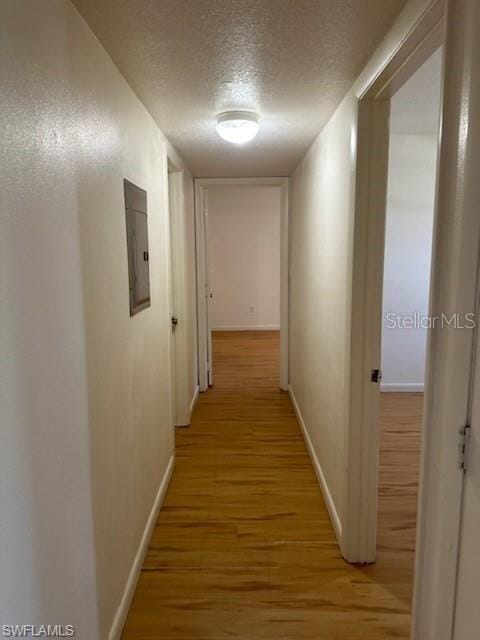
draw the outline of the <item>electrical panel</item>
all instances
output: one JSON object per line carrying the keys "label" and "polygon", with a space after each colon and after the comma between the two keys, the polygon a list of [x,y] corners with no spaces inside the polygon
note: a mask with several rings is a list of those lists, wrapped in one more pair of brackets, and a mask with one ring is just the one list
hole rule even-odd
{"label": "electrical panel", "polygon": [[149,266],[147,198],[147,192],[134,184],[125,179],[124,182],[128,259],[129,285],[130,312],[131,316],[150,306],[150,289]]}

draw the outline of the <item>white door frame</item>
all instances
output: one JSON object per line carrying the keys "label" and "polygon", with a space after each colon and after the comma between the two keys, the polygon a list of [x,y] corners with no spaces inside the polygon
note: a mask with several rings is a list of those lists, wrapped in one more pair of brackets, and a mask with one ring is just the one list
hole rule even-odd
{"label": "white door frame", "polygon": [[289,379],[288,358],[289,281],[288,276],[289,267],[288,254],[289,213],[288,202],[288,178],[280,177],[265,178],[204,178],[195,180],[196,255],[197,277],[197,311],[198,345],[199,385],[200,392],[208,389],[208,351],[207,288],[206,258],[205,211],[207,190],[215,187],[236,186],[276,186],[281,188],[280,247],[280,389],[287,391]]}
{"label": "white door frame", "polygon": [[[342,542],[344,555],[353,562],[373,562],[376,551],[378,461],[378,412],[379,388],[369,380],[371,369],[380,367],[383,265],[388,151],[388,103],[390,97],[434,51],[440,43],[444,43],[442,118],[438,166],[430,303],[431,315],[474,312],[477,293],[477,270],[480,235],[480,218],[478,211],[478,170],[480,159],[480,140],[466,135],[466,125],[480,102],[474,79],[480,72],[476,29],[478,25],[478,0],[411,0],[359,79],[355,87],[359,103],[352,323],[352,367],[346,493],[346,537]],[[454,615],[456,573],[463,474],[457,466],[458,431],[468,418],[468,401],[474,331],[449,328],[429,330],[416,554],[413,632],[414,640],[451,640]]]}
{"label": "white door frame", "polygon": [[188,325],[187,320],[188,306],[186,297],[187,293],[186,252],[186,232],[184,190],[184,172],[174,156],[167,151],[166,156],[165,197],[168,215],[167,216],[168,224],[166,241],[168,256],[168,269],[172,270],[169,280],[169,323],[174,315],[178,319],[178,323],[175,327],[170,324],[171,336],[171,388],[172,418],[174,426],[188,426],[190,422],[190,399],[188,395],[189,384],[188,379],[191,374],[188,367],[188,342],[187,337]]}

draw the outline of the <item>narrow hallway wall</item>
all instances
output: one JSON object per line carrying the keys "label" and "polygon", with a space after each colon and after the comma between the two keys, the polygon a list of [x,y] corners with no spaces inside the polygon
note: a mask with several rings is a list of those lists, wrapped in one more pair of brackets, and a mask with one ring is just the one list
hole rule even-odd
{"label": "narrow hallway wall", "polygon": [[348,427],[349,378],[354,208],[355,166],[355,136],[357,112],[357,99],[351,91],[344,99],[300,164],[291,179],[291,212],[290,381],[293,399],[316,458],[316,469],[337,535],[341,538],[344,482],[346,465],[345,439]]}
{"label": "narrow hallway wall", "polygon": [[[173,455],[174,435],[170,419],[169,320],[164,177],[167,141],[82,19],[67,0],[6,0],[0,7],[0,71],[2,86],[0,169],[1,239],[1,409],[2,439],[0,473],[2,512],[0,618],[3,623],[74,624],[78,639],[103,640],[109,637],[148,519]],[[123,182],[125,177],[148,191],[151,307],[130,318]],[[191,312],[190,345],[193,363],[195,326]]]}

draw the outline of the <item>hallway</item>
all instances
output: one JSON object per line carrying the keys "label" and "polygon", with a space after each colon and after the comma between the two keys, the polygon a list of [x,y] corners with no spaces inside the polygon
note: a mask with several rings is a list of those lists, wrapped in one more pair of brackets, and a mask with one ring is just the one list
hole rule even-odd
{"label": "hallway", "polygon": [[480,608],[475,598],[480,571],[480,342],[479,338],[480,192],[480,0],[5,0],[0,3],[1,80],[0,213],[0,423],[3,427],[0,466],[0,637],[74,637],[81,640],[479,640]]}
{"label": "hallway", "polygon": [[123,635],[123,640],[194,640],[298,638],[368,640],[409,637],[409,627],[413,556],[410,545],[389,544],[388,532],[381,533],[382,547],[377,564],[366,567],[348,565],[341,557],[321,494],[288,395],[278,390],[279,342],[277,332],[218,332],[214,338],[215,386],[199,400],[191,428],[176,430],[176,468],[150,544]]}

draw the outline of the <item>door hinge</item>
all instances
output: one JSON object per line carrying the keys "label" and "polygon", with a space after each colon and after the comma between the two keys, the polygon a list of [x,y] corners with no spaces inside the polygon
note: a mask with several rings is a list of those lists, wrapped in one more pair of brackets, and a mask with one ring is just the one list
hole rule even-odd
{"label": "door hinge", "polygon": [[382,373],[381,369],[372,369],[371,372],[371,382],[378,383],[381,381],[382,377]]}
{"label": "door hinge", "polygon": [[469,457],[469,453],[471,437],[471,425],[465,425],[459,430],[458,441],[458,467],[465,472],[468,468]]}

